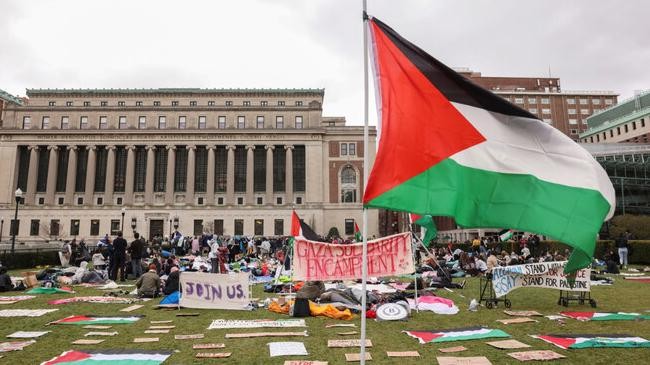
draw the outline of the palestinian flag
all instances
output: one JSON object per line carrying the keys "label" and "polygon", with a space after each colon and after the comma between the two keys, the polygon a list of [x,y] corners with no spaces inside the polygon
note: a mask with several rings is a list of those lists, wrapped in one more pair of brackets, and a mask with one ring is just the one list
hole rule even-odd
{"label": "palestinian flag", "polygon": [[424,229],[424,234],[420,236],[423,243],[428,249],[431,242],[437,235],[437,228],[434,221],[432,215],[421,215],[410,213],[409,217],[412,224],[416,224],[420,226]]}
{"label": "palestinian flag", "polygon": [[596,236],[604,220],[613,216],[615,197],[613,187],[606,173],[589,153],[565,135],[528,112],[474,84],[412,44],[376,18],[368,20],[372,41],[373,64],[376,74],[380,117],[378,150],[363,198],[364,206],[425,214],[454,217],[458,225],[465,227],[504,227],[546,235],[574,247],[566,272],[589,266],[594,251]]}
{"label": "palestinian flag", "polygon": [[363,240],[363,238],[360,230],[358,225],[355,220],[354,225],[354,233],[355,241],[358,242],[362,242]]}
{"label": "palestinian flag", "polygon": [[503,242],[509,240],[513,235],[513,231],[510,229],[505,229],[499,232],[499,238],[501,242]]}
{"label": "palestinian flag", "polygon": [[532,337],[545,341],[563,349],[605,348],[619,347],[626,348],[630,348],[641,347],[646,348],[650,347],[650,341],[643,338],[626,335],[578,334],[572,335],[558,334],[560,335],[533,335]]}
{"label": "palestinian flag", "polygon": [[74,325],[89,325],[122,324],[128,324],[133,323],[141,319],[142,316],[107,317],[93,316],[86,316],[78,315],[76,316],[70,316],[57,321],[51,322],[51,324]]}
{"label": "palestinian flag", "polygon": [[41,363],[41,365],[65,365],[69,364],[80,365],[98,365],[102,364],[131,365],[158,365],[163,363],[172,353],[171,351],[145,350],[76,350],[67,351],[56,357],[48,361]]}
{"label": "palestinian flag", "polygon": [[646,320],[650,319],[650,315],[644,315],[637,313],[611,312],[561,312],[560,314],[564,316],[579,320],[592,321],[603,321],[626,320]]}
{"label": "palestinian flag", "polygon": [[501,330],[481,327],[472,327],[468,328],[464,328],[435,331],[402,331],[411,337],[418,339],[421,344],[430,343],[449,342],[454,341],[471,340],[489,338],[497,338],[510,337],[508,334]]}
{"label": "palestinian flag", "polygon": [[292,211],[292,215],[291,236],[296,237],[303,237],[309,240],[316,241],[322,241],[322,239],[314,232],[312,228],[301,219],[299,217],[295,211]]}

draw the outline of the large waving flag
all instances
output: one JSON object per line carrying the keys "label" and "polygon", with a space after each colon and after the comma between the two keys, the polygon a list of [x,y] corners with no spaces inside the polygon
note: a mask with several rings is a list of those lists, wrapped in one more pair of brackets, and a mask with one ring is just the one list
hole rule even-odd
{"label": "large waving flag", "polygon": [[369,22],[374,63],[381,105],[379,150],[363,197],[364,206],[454,217],[459,225],[466,227],[504,227],[546,235],[572,246],[574,250],[566,269],[572,272],[591,263],[597,233],[604,220],[612,216],[615,204],[614,190],[606,173],[588,152],[559,131],[529,113],[469,81],[403,38],[392,29],[373,17]]}

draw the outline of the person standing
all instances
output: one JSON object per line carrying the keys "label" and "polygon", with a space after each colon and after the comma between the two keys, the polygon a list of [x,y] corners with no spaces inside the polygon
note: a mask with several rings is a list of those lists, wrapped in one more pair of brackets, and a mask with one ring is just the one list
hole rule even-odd
{"label": "person standing", "polygon": [[134,235],[134,239],[128,249],[131,259],[132,272],[136,279],[140,277],[143,273],[142,266],[142,254],[144,250],[144,243],[140,237],[139,233],[135,232]]}
{"label": "person standing", "polygon": [[112,267],[112,280],[117,280],[117,274],[120,270],[120,281],[125,281],[125,272],[126,250],[128,245],[127,241],[123,237],[121,231],[118,231],[117,236],[113,242],[113,258],[114,264]]}
{"label": "person standing", "polygon": [[620,263],[620,268],[622,269],[627,267],[628,263],[628,233],[626,232],[620,234],[616,241],[616,247],[618,248],[618,252]]}

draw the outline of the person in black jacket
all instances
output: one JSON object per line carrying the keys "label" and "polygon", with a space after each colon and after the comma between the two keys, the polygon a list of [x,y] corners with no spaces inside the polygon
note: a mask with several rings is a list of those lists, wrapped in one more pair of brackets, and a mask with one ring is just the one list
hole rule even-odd
{"label": "person in black jacket", "polygon": [[112,274],[110,278],[115,281],[117,278],[117,274],[120,270],[120,281],[125,281],[125,271],[126,251],[128,244],[126,240],[122,236],[122,232],[118,230],[117,236],[113,242],[113,254],[110,261],[115,263],[112,266]]}
{"label": "person in black jacket", "polygon": [[162,292],[166,295],[168,295],[174,292],[179,290],[179,280],[180,272],[177,266],[172,266],[171,269],[167,279],[165,282],[165,286]]}
{"label": "person in black jacket", "polygon": [[140,238],[139,233],[135,232],[134,235],[134,241],[132,241],[128,249],[128,251],[131,257],[132,272],[136,279],[140,277],[143,273],[141,260],[142,258],[142,253],[144,249],[144,242]]}
{"label": "person in black jacket", "polygon": [[14,290],[14,287],[10,277],[7,273],[7,268],[5,267],[0,267],[0,292],[10,291]]}

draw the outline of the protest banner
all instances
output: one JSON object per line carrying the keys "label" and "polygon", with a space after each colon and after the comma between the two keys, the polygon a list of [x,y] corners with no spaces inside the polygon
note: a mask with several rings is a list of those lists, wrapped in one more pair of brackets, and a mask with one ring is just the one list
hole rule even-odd
{"label": "protest banner", "polygon": [[590,291],[590,274],[588,269],[583,269],[576,272],[575,282],[570,284],[565,275],[564,270],[567,261],[560,262],[547,262],[526,264],[501,267],[495,267],[492,272],[492,281],[493,287],[496,297],[500,297],[519,287],[539,287],[570,291]]}
{"label": "protest banner", "polygon": [[[296,238],[294,245],[294,256],[293,271],[294,279],[301,280],[344,280],[361,278],[362,268],[362,243],[348,244],[332,244],[307,240],[303,238]],[[415,272],[411,242],[411,232],[406,232],[366,242],[368,246],[368,276],[389,276],[414,273]]]}
{"label": "protest banner", "polygon": [[213,274],[194,272],[183,272],[180,276],[181,295],[180,300],[180,306],[188,308],[219,309],[228,309],[241,310],[246,309],[250,302],[249,297],[248,273],[226,274]]}

